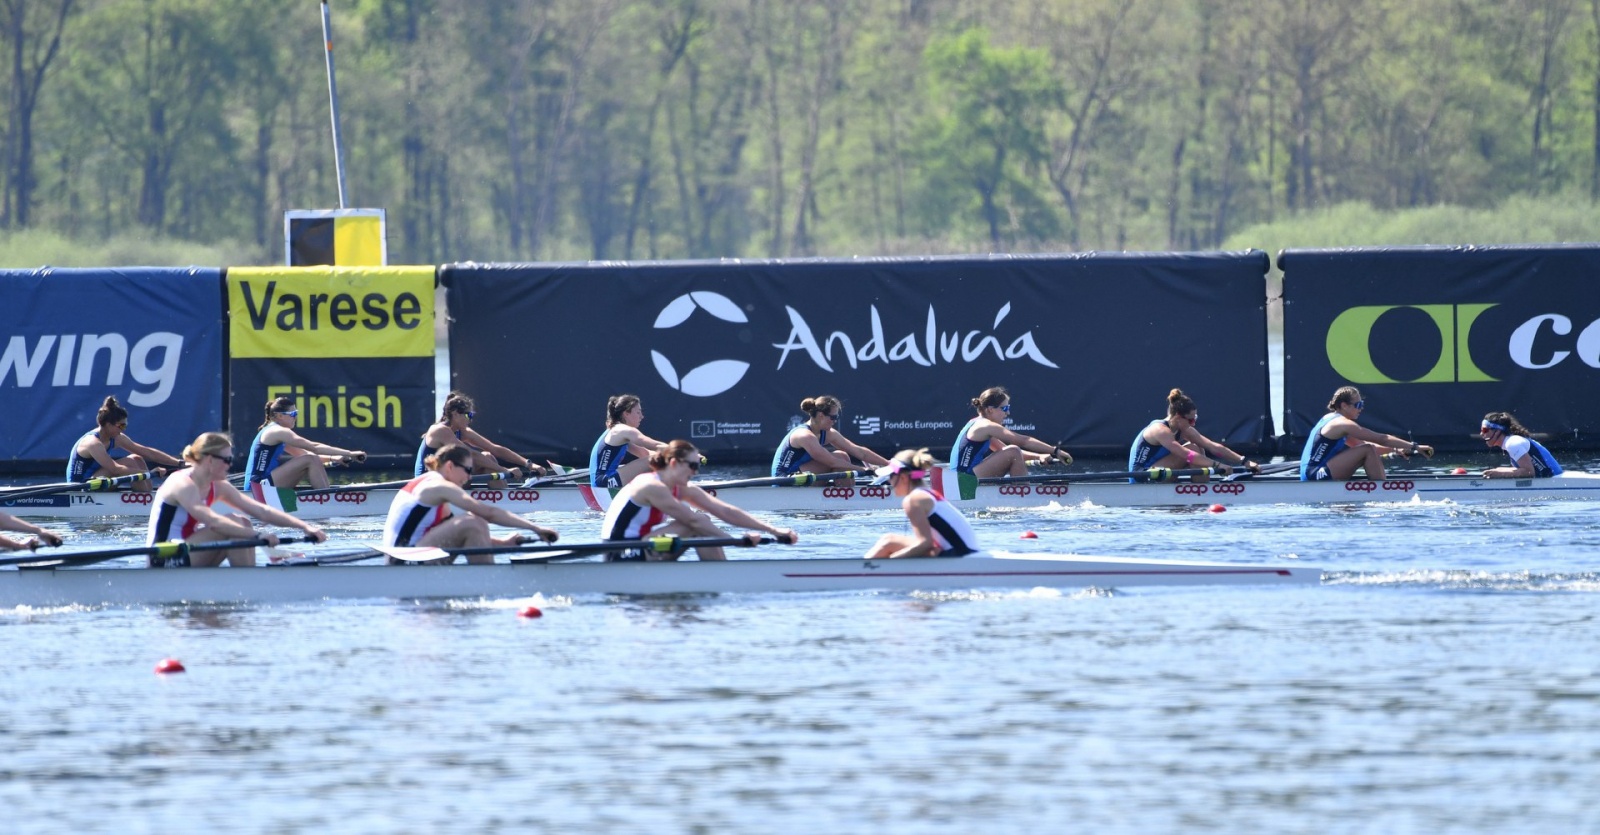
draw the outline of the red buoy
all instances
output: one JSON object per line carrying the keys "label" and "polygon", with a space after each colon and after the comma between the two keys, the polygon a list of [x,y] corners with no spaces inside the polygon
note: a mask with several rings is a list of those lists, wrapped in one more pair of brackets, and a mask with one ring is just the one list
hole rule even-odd
{"label": "red buoy", "polygon": [[1022,539],[1037,539],[1037,534],[1030,530],[1022,533],[1019,538]]}
{"label": "red buoy", "polygon": [[159,674],[168,674],[186,672],[184,665],[179,660],[172,658],[167,658],[160,661],[155,668],[155,672]]}
{"label": "red buoy", "polygon": [[1463,475],[1467,474],[1466,468],[1462,467],[1456,467],[1452,472],[1456,475]]}
{"label": "red buoy", "polygon": [[1210,512],[1215,513],[1220,513],[1225,512],[1226,509],[1224,505],[1220,504],[1214,504],[1209,507]]}
{"label": "red buoy", "polygon": [[518,613],[518,616],[524,618],[538,618],[542,617],[543,613],[538,607],[530,605],[521,609]]}

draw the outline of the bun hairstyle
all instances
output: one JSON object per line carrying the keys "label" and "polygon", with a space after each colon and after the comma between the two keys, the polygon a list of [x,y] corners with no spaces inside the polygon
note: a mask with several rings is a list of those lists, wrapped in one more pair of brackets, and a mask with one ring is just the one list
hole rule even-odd
{"label": "bun hairstyle", "polygon": [[1531,437],[1532,433],[1508,412],[1496,411],[1485,415],[1483,420],[1506,427],[1503,431],[1507,436],[1516,435],[1524,437]]}
{"label": "bun hairstyle", "polygon": [[1194,401],[1180,389],[1174,387],[1168,395],[1168,414],[1172,416],[1180,416],[1192,414],[1197,409]]}
{"label": "bun hairstyle", "polygon": [[686,461],[691,460],[699,462],[701,456],[697,448],[689,441],[678,439],[666,444],[652,452],[647,460],[652,471],[659,471],[664,470],[675,460]]}
{"label": "bun hairstyle", "polygon": [[842,407],[842,403],[837,397],[830,395],[821,395],[801,400],[800,409],[809,415],[814,415],[820,413],[827,413],[836,411]]}
{"label": "bun hairstyle", "polygon": [[424,458],[424,465],[431,471],[437,472],[443,464],[447,462],[453,463],[471,473],[472,467],[472,452],[466,445],[458,443],[449,443]]}
{"label": "bun hairstyle", "polygon": [[181,457],[192,464],[198,464],[204,456],[217,453],[224,449],[231,448],[233,444],[229,435],[221,432],[206,432],[198,436],[195,440],[183,449]]}
{"label": "bun hairstyle", "polygon": [[638,396],[630,394],[614,395],[608,399],[606,406],[606,427],[609,428],[622,422],[624,414],[639,405],[641,401]]}
{"label": "bun hairstyle", "polygon": [[283,396],[267,401],[264,411],[264,421],[260,428],[264,428],[270,424],[274,415],[294,410],[294,402],[288,396]]}
{"label": "bun hairstyle", "polygon": [[983,408],[998,407],[1009,401],[1009,393],[1004,387],[996,386],[985,390],[977,397],[970,400],[970,405],[981,415]]}
{"label": "bun hairstyle", "polygon": [[128,412],[117,400],[114,396],[107,396],[97,412],[97,424],[102,426],[121,422],[128,417]]}
{"label": "bun hairstyle", "polygon": [[902,468],[899,472],[915,484],[920,484],[924,479],[911,477],[913,471],[928,471],[937,466],[937,460],[932,456],[927,448],[921,448],[916,450],[902,450],[895,455],[892,460],[899,463]]}
{"label": "bun hairstyle", "polygon": [[1332,412],[1336,411],[1340,405],[1352,404],[1362,399],[1359,390],[1353,386],[1345,386],[1336,390],[1332,398],[1327,405],[1327,411]]}
{"label": "bun hairstyle", "polygon": [[450,415],[454,413],[464,414],[475,411],[473,399],[458,391],[451,391],[443,405],[439,422],[443,423],[448,422]]}

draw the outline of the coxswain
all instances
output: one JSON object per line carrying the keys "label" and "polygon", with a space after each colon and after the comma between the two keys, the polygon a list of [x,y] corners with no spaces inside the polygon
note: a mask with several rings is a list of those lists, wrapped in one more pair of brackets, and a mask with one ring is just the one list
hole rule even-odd
{"label": "coxswain", "polygon": [[938,463],[925,449],[900,451],[886,466],[877,469],[874,484],[889,483],[894,495],[902,497],[902,508],[911,527],[911,534],[886,533],[866,555],[868,559],[930,556],[961,557],[979,550],[977,537],[971,525],[961,512],[939,493],[926,485],[929,474]]}

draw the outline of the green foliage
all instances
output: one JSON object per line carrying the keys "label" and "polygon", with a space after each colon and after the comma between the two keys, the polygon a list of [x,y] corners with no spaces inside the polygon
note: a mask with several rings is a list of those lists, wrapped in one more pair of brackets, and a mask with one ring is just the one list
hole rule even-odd
{"label": "green foliage", "polygon": [[101,241],[78,240],[45,229],[0,233],[0,269],[29,269],[46,266],[69,267],[158,266],[201,266],[220,267],[282,264],[283,251],[266,252],[252,244],[225,241],[205,244],[173,238],[144,236],[132,232]]}
{"label": "green foliage", "polygon": [[1224,249],[1256,248],[1274,252],[1284,249],[1371,246],[1523,244],[1595,242],[1600,224],[1600,206],[1584,198],[1567,195],[1542,198],[1516,196],[1495,209],[1478,209],[1456,206],[1434,206],[1385,212],[1357,202],[1297,214],[1287,219],[1248,227],[1228,237]]}

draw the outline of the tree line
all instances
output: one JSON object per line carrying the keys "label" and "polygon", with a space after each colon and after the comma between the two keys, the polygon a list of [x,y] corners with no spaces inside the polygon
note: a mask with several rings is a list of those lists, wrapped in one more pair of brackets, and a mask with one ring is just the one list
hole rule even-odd
{"label": "tree line", "polygon": [[[1353,201],[1380,209],[1495,205],[1515,197],[1600,197],[1600,0],[1024,0],[1000,4],[958,0],[331,0],[344,148],[351,205],[388,209],[391,262],[882,255],[930,252],[1216,248],[1241,228]],[[250,258],[280,259],[283,210],[338,205],[319,8],[314,0],[0,0],[6,114],[0,143],[0,230],[44,229],[86,240],[133,232],[201,241],[239,241]]]}

